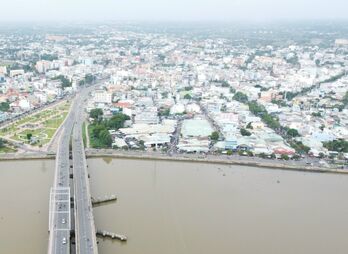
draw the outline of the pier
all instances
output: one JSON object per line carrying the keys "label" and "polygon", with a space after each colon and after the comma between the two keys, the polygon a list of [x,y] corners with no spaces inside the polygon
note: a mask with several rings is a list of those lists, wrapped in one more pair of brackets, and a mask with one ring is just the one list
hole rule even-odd
{"label": "pier", "polygon": [[111,195],[110,197],[106,196],[102,198],[101,197],[95,198],[92,197],[91,199],[93,207],[94,206],[96,206],[101,205],[106,203],[115,202],[117,201],[117,199],[116,195]]}
{"label": "pier", "polygon": [[127,241],[127,237],[123,235],[117,234],[111,232],[99,230],[97,230],[97,236],[99,236],[105,238],[117,239],[121,241]]}

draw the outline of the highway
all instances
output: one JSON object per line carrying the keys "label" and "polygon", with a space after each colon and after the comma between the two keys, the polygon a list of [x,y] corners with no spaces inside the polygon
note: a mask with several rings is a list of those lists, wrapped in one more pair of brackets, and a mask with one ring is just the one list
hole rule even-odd
{"label": "highway", "polygon": [[83,105],[89,94],[98,84],[95,85],[81,89],[77,94],[72,104],[69,114],[61,127],[57,142],[56,165],[53,187],[51,188],[49,214],[49,235],[48,254],[71,254],[71,248],[70,235],[72,227],[71,222],[70,196],[71,198],[70,175],[70,168],[69,151],[70,139],[73,131],[72,145],[74,182],[74,196],[75,203],[74,207],[75,223],[76,253],[81,253],[86,254],[91,253],[98,254],[91,199],[85,154],[82,137]]}
{"label": "highway", "polygon": [[[82,135],[83,111],[83,107],[78,107],[76,112],[73,132],[72,141],[73,172],[74,178],[75,209],[75,229],[76,251],[77,254],[97,254],[98,252],[95,227],[94,221],[89,182],[86,159]],[[84,94],[81,94],[80,99],[85,98]],[[86,93],[87,90],[82,93]]]}
{"label": "highway", "polygon": [[70,253],[70,233],[71,227],[70,204],[70,186],[69,182],[70,180],[69,176],[70,174],[69,170],[70,166],[69,157],[69,145],[71,133],[73,126],[73,122],[75,115],[73,110],[71,110],[62,128],[58,143],[56,158],[56,167],[53,187],[52,187],[50,195],[49,229],[49,240],[48,253],[53,254],[61,254]]}

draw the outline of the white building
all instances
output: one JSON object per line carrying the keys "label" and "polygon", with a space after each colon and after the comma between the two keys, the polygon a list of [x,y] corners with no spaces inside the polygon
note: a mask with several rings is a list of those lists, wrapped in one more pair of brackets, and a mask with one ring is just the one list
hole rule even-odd
{"label": "white building", "polygon": [[109,92],[105,90],[101,89],[102,90],[97,90],[94,92],[94,96],[93,99],[95,103],[104,103],[111,104],[112,102],[112,93]]}

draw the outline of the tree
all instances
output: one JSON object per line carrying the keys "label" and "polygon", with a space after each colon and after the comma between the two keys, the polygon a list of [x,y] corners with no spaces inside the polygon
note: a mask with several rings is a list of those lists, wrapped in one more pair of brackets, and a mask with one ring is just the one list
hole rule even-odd
{"label": "tree", "polygon": [[259,153],[259,157],[264,159],[268,157],[267,156],[265,153],[261,153],[260,155]]}
{"label": "tree", "polygon": [[60,75],[52,79],[55,80],[60,80],[62,84],[63,89],[64,88],[73,86],[72,85],[72,82],[64,76],[62,75]]}
{"label": "tree", "polygon": [[1,102],[0,105],[0,111],[6,112],[10,109],[10,105],[9,102]]}
{"label": "tree", "polygon": [[193,99],[191,98],[193,97],[189,94],[186,94],[184,97],[184,99],[189,100]]}
{"label": "tree", "polygon": [[227,155],[230,155],[228,156],[233,155],[233,151],[232,150],[228,150],[227,153]]}
{"label": "tree", "polygon": [[294,154],[292,158],[295,160],[299,160],[301,158],[300,155],[296,154],[295,155]]}
{"label": "tree", "polygon": [[332,141],[326,142],[324,143],[324,147],[328,149],[330,151],[334,151],[339,152],[348,153],[348,141],[342,140],[334,140]]}
{"label": "tree", "polygon": [[287,131],[287,135],[291,137],[296,137],[300,136],[299,133],[296,129],[290,129]]}
{"label": "tree", "polygon": [[41,60],[51,61],[59,59],[58,58],[58,56],[57,55],[49,54],[43,54],[40,56]]}
{"label": "tree", "polygon": [[212,132],[212,134],[210,135],[210,139],[214,141],[217,141],[219,138],[219,133],[216,131]]}
{"label": "tree", "polygon": [[254,156],[253,152],[249,151],[247,151],[247,155],[250,157]]}
{"label": "tree", "polygon": [[142,139],[141,141],[140,139],[139,144],[141,150],[145,150],[145,143]]}
{"label": "tree", "polygon": [[238,153],[239,156],[244,156],[245,152],[243,150],[239,150]]}
{"label": "tree", "polygon": [[105,126],[104,126],[101,124],[96,124],[98,125],[93,125],[92,133],[93,137],[97,138],[99,137],[101,132],[104,130],[106,130]]}
{"label": "tree", "polygon": [[342,100],[343,106],[344,107],[348,105],[348,91],[347,91]]}
{"label": "tree", "polygon": [[251,136],[251,132],[243,128],[240,130],[241,135],[244,136]]}
{"label": "tree", "polygon": [[103,146],[106,147],[110,147],[112,143],[112,138],[109,132],[105,129],[101,131],[99,135],[99,139]]}
{"label": "tree", "polygon": [[314,112],[313,111],[312,116],[317,117],[322,117],[321,113],[319,112]]}
{"label": "tree", "polygon": [[27,133],[27,135],[26,136],[28,141],[30,142],[32,137],[32,133]]}
{"label": "tree", "polygon": [[249,122],[246,127],[248,129],[253,129],[252,124],[252,122]]}
{"label": "tree", "polygon": [[289,141],[290,146],[295,149],[298,154],[306,154],[310,151],[310,147],[306,146],[300,141]]}
{"label": "tree", "polygon": [[233,97],[233,99],[242,103],[247,103],[248,101],[248,96],[241,92],[237,92]]}
{"label": "tree", "polygon": [[281,157],[281,159],[285,160],[289,160],[289,156],[285,154],[282,154]]}
{"label": "tree", "polygon": [[129,116],[121,113],[117,113],[119,114],[114,115],[110,120],[106,122],[106,126],[110,129],[119,130],[117,129],[123,128],[124,124],[125,121],[130,119]]}
{"label": "tree", "polygon": [[85,83],[88,84],[92,84],[94,81],[95,80],[95,76],[91,74],[87,74],[85,77]]}
{"label": "tree", "polygon": [[160,109],[159,113],[157,114],[160,116],[169,116],[170,114],[170,109],[162,109],[164,108]]}
{"label": "tree", "polygon": [[90,112],[90,117],[93,118],[93,119],[98,121],[101,120],[102,116],[103,116],[103,112],[102,109],[96,108],[97,109],[92,109]]}

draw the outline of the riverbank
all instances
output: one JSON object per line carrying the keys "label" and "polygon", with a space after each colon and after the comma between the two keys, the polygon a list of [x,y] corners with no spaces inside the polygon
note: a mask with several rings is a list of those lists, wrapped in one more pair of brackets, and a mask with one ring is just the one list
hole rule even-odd
{"label": "riverbank", "polygon": [[275,160],[257,160],[247,157],[234,157],[228,156],[208,155],[182,154],[172,156],[166,155],[168,154],[142,152],[128,151],[107,150],[103,150],[87,149],[86,154],[87,158],[96,158],[105,157],[121,159],[155,160],[168,161],[195,162],[212,164],[235,165],[255,167],[271,169],[283,170],[298,171],[306,172],[325,173],[329,173],[348,174],[348,170],[329,168],[317,167],[301,165],[291,165],[289,161],[284,162]]}
{"label": "riverbank", "polygon": [[[234,165],[254,167],[281,170],[299,171],[306,172],[325,173],[348,174],[348,170],[310,166],[304,165],[294,164],[294,162],[288,161],[257,159],[251,157],[231,156],[209,155],[185,154],[179,154],[172,156],[163,153],[149,152],[125,151],[105,149],[106,150],[94,149],[86,149],[86,154],[87,158],[98,158],[105,157],[119,159],[151,160],[168,161],[178,161],[183,162],[215,164],[230,165]],[[55,154],[39,152],[40,153],[18,153],[0,154],[0,161],[13,160],[30,160],[51,159],[55,159]]]}
{"label": "riverbank", "polygon": [[7,161],[24,160],[38,160],[51,159],[55,159],[55,154],[51,154],[39,152],[37,153],[12,153],[0,154],[0,161]]}

